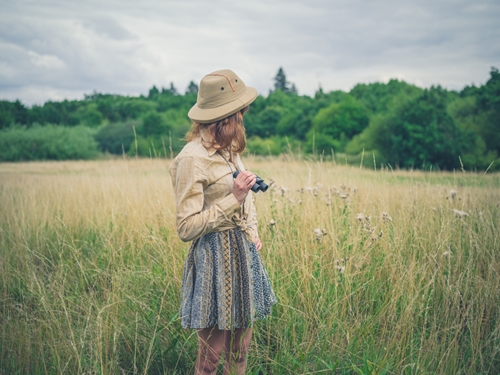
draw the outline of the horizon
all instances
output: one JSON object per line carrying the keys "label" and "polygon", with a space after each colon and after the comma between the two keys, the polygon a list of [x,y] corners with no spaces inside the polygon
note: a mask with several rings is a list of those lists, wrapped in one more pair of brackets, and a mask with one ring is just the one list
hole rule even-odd
{"label": "horizon", "polygon": [[[86,100],[85,96],[90,96],[95,94],[110,95],[118,97],[131,97],[129,98],[143,97],[148,98],[149,90],[155,87],[160,91],[164,88],[167,89],[170,87],[164,86],[159,86],[154,84],[142,93],[130,94],[107,92],[100,92],[95,90],[89,93],[83,93],[80,98],[65,98],[58,100],[53,100],[49,99],[41,103],[33,103],[29,104],[24,102],[20,98],[12,99],[12,100],[1,98],[0,99],[5,101],[14,102],[18,101],[26,107],[30,108],[34,106],[42,106],[48,102],[80,101]],[[479,84],[473,83],[465,85],[459,89],[451,89],[438,83],[425,87],[407,81],[403,79],[394,78],[390,78],[385,81],[361,82],[356,83],[348,90],[339,89],[329,90],[327,91],[323,89],[324,94],[332,92],[340,91],[348,93],[358,85],[369,85],[378,83],[387,84],[393,80],[400,82],[404,82],[419,88],[423,90],[430,89],[433,87],[440,87],[451,92],[459,92],[468,87],[480,87],[486,84],[489,78],[489,73],[492,69],[497,67],[492,66],[488,74],[488,78],[483,83]],[[323,88],[320,85],[313,94],[302,94],[299,86],[297,88],[299,96],[306,96],[313,98],[318,91]],[[176,95],[186,95],[186,91],[188,84],[192,81],[199,85],[199,82],[195,82],[194,80],[190,80],[186,85],[186,89],[180,91],[179,87],[173,85],[178,92]],[[274,91],[274,90],[271,86],[267,93],[258,92],[258,96],[266,97]],[[295,82],[290,82],[291,84]]]}

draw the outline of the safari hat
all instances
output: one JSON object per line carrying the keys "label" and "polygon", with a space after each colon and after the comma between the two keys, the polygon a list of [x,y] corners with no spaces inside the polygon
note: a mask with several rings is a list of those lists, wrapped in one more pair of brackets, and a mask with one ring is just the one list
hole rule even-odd
{"label": "safari hat", "polygon": [[188,117],[192,120],[199,123],[211,123],[225,118],[241,110],[253,102],[257,96],[257,89],[248,86],[231,70],[227,69],[216,71],[205,76],[201,80],[197,97],[197,103],[189,110]]}

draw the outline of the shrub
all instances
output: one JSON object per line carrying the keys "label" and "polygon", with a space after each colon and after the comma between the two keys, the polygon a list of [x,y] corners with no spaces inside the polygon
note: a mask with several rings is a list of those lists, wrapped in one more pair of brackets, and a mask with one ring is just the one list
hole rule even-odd
{"label": "shrub", "polygon": [[155,158],[160,157],[170,157],[170,141],[168,136],[150,136],[146,137],[138,135],[136,140],[132,140],[129,148],[128,155],[131,156],[135,156],[137,152],[138,157],[139,156],[151,157]]}
{"label": "shrub", "polygon": [[55,160],[80,159],[90,159],[98,156],[97,144],[93,137],[93,133],[89,128],[81,126],[71,127],[72,128],[53,125],[42,126],[37,124],[30,128],[19,126],[14,126],[0,131],[0,161]]}
{"label": "shrub", "polygon": [[135,126],[136,130],[140,123],[139,121],[128,121],[121,123],[114,123],[106,125],[100,128],[98,132],[96,133],[95,138],[99,145],[100,150],[115,154],[120,154],[124,151],[127,152],[131,143],[134,139],[134,132],[133,127]]}

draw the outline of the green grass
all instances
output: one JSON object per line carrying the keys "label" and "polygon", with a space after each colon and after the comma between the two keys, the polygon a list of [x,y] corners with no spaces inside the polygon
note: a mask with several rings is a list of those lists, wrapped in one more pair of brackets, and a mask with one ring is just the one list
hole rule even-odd
{"label": "green grass", "polygon": [[[256,194],[260,236],[264,244],[261,253],[279,301],[271,317],[257,324],[250,349],[248,374],[496,374],[500,372],[500,177],[494,174],[382,171],[366,170],[327,163],[248,158],[247,166],[269,182],[272,177],[276,183],[268,192]],[[175,231],[173,193],[168,173],[168,160],[119,160],[94,162],[0,164],[0,374],[191,374],[196,356],[196,333],[181,328],[178,313],[183,265],[188,246],[179,240]],[[315,228],[325,229],[327,235],[317,237]],[[465,212],[468,216],[456,217],[453,209]]]}

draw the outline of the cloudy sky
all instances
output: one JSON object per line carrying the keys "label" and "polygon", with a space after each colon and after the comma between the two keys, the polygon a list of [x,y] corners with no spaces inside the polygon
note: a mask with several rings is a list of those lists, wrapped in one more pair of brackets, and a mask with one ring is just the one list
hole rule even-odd
{"label": "cloudy sky", "polygon": [[250,0],[246,1],[214,0],[175,1],[167,0],[82,0],[78,1],[34,0],[0,0],[0,99],[19,100],[26,104],[42,103],[48,100],[81,99],[84,93],[98,92],[131,95],[145,94],[152,85],[169,87],[171,81],[183,93],[191,79],[198,83],[202,76],[214,70],[231,68],[249,85],[257,88],[261,94],[267,95],[279,66],[283,67],[289,80],[296,84],[300,94],[313,95],[320,85],[327,91],[339,89],[349,90],[357,83],[402,79],[423,87],[439,84],[450,89],[462,89],[465,85],[486,83],[491,66],[500,67],[500,0],[423,0],[415,1],[387,0]]}

